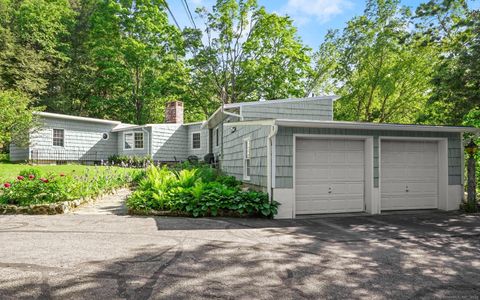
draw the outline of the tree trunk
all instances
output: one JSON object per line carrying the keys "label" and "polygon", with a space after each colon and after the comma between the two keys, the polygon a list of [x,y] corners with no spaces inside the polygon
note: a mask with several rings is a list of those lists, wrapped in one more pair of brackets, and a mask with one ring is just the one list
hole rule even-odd
{"label": "tree trunk", "polygon": [[478,209],[476,198],[476,162],[474,157],[470,156],[468,160],[467,173],[467,179],[468,177],[467,185],[467,201],[469,205],[469,207],[475,211],[475,213]]}

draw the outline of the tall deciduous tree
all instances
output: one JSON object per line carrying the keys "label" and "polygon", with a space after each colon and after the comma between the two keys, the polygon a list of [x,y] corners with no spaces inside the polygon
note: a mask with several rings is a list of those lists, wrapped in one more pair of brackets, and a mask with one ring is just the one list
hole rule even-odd
{"label": "tall deciduous tree", "polygon": [[88,109],[98,116],[109,116],[125,121],[135,122],[139,124],[158,120],[157,116],[150,115],[151,110],[158,111],[158,106],[163,106],[163,99],[182,93],[182,85],[178,83],[185,75],[181,59],[183,55],[181,33],[173,26],[168,23],[168,18],[165,11],[165,2],[161,0],[107,0],[100,3],[91,18],[91,29],[88,45],[95,67],[95,73],[93,90]]}
{"label": "tall deciduous tree", "polygon": [[272,99],[293,96],[303,96],[305,92],[305,83],[303,79],[307,77],[310,70],[309,48],[304,46],[300,40],[290,18],[266,12],[264,8],[258,6],[256,0],[218,0],[210,12],[205,8],[197,9],[197,12],[204,21],[204,31],[203,35],[199,30],[189,30],[185,32],[188,48],[192,54],[190,61],[193,91],[206,101],[198,104],[203,106],[203,111],[207,113],[221,102],[222,98],[227,103],[256,100],[260,98]]}
{"label": "tall deciduous tree", "polygon": [[415,17],[420,20],[418,27],[419,34],[429,38],[428,42],[439,49],[438,58],[440,62],[434,70],[434,75],[432,80],[433,86],[428,108],[421,117],[422,121],[434,123],[459,124],[464,120],[471,110],[480,109],[480,12],[468,8],[466,1],[462,0],[453,0],[447,1],[431,0],[426,3],[420,5],[417,9]]}
{"label": "tall deciduous tree", "polygon": [[432,67],[436,61],[431,61],[433,48],[421,46],[422,41],[415,38],[410,31],[411,24],[409,11],[400,7],[399,0],[369,0],[363,15],[352,19],[342,31],[330,31],[317,56],[317,75],[312,82],[317,83],[316,92],[334,92],[342,97],[336,103],[336,118],[346,120],[353,120],[375,122],[402,122],[409,123],[415,121],[420,110],[424,109],[428,96]]}

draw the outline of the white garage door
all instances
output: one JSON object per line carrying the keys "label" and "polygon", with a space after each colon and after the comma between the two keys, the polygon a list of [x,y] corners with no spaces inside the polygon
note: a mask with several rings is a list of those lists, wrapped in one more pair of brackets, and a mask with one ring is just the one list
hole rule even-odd
{"label": "white garage door", "polygon": [[381,142],[381,178],[380,182],[381,186],[381,210],[427,209],[438,207],[438,143],[429,141],[402,141],[386,140]]}
{"label": "white garage door", "polygon": [[353,212],[364,211],[364,141],[360,140],[334,139],[296,139],[296,146],[295,178],[296,184],[295,190],[296,198],[296,214],[307,214]]}

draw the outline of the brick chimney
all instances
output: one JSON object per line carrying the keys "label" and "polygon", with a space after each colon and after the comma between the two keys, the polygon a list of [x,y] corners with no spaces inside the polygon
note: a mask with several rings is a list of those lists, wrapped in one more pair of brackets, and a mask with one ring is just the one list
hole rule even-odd
{"label": "brick chimney", "polygon": [[172,101],[174,102],[169,102],[166,104],[165,113],[165,123],[171,123],[182,124],[183,122],[183,114],[184,110],[182,101]]}

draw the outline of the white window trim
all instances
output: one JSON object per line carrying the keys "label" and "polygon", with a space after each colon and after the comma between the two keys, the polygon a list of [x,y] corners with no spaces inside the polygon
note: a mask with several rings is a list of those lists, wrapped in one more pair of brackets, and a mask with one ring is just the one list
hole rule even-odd
{"label": "white window trim", "polygon": [[[191,150],[202,150],[202,135],[201,131],[194,131],[196,132],[192,132],[191,135],[190,141]],[[194,134],[197,134],[197,132],[200,136],[200,147],[198,148],[194,148],[193,145],[193,138]]]}
{"label": "white window trim", "polygon": [[[145,148],[145,136],[144,132],[136,131],[128,131],[123,133],[123,150],[125,151],[140,150],[144,150]],[[141,133],[143,137],[143,147],[141,148],[136,148],[135,145],[135,134],[137,133]],[[133,134],[133,147],[131,148],[126,148],[125,145],[125,135],[127,135],[128,134]]]}
{"label": "white window trim", "polygon": [[243,139],[242,146],[243,152],[242,150],[242,154],[243,174],[243,180],[248,181],[251,179],[251,176],[247,174],[247,157],[246,159],[247,150],[246,146],[247,142],[250,147],[250,156],[248,159],[250,162],[250,171],[252,167],[251,164],[251,158],[252,160],[251,153],[251,138],[249,137]]}
{"label": "white window trim", "polygon": [[[65,143],[66,145],[65,140],[66,140],[65,137],[65,129],[63,128],[52,128],[52,147],[63,148],[65,148]],[[63,146],[54,145],[54,130],[62,130],[63,132]]]}

